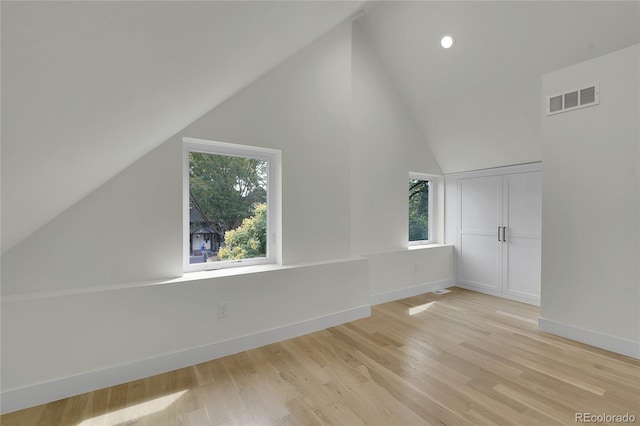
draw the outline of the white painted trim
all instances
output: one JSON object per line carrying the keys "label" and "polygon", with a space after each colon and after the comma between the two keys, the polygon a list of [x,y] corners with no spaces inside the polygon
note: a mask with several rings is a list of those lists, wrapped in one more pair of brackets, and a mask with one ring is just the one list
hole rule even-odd
{"label": "white painted trim", "polygon": [[83,373],[17,389],[3,390],[0,396],[1,403],[0,412],[3,414],[88,392],[171,371],[280,341],[303,335],[367,317],[371,315],[371,305],[365,305],[296,323],[185,350]]}
{"label": "white painted trim", "polygon": [[[261,147],[255,147],[216,141],[183,137],[183,144],[183,254],[183,271],[188,272],[234,268],[264,264],[280,264],[282,260],[281,233],[281,172],[282,154],[280,150]],[[197,152],[215,155],[220,155],[264,160],[268,162],[267,205],[267,250],[266,257],[231,261],[223,261],[212,263],[190,264],[189,259],[190,242],[189,237],[190,218],[189,179],[189,152]]]}
{"label": "white painted trim", "polygon": [[434,230],[437,225],[436,220],[436,213],[434,209],[434,194],[438,187],[439,183],[442,179],[442,176],[413,172],[409,172],[409,180],[419,180],[428,182],[428,187],[429,195],[427,211],[428,211],[428,228],[427,232],[429,237],[427,240],[408,241],[408,247],[424,245],[430,245],[435,243],[436,239],[434,235]]}
{"label": "white painted trim", "polygon": [[472,285],[466,284],[462,282],[458,281],[455,285],[458,287],[473,291],[490,295],[520,302],[536,306],[540,306],[540,302],[539,298],[531,298],[493,290],[486,288],[482,288]]}
{"label": "white painted trim", "polygon": [[640,342],[633,341],[612,336],[551,320],[539,317],[538,322],[539,329],[542,331],[587,344],[596,347],[634,358],[640,359]]}
{"label": "white painted trim", "polygon": [[524,173],[536,171],[542,171],[542,163],[539,162],[492,168],[470,171],[451,173],[445,175],[445,179],[453,181],[462,178],[482,177],[489,176],[502,175],[518,173]]}
{"label": "white painted trim", "polygon": [[376,305],[401,299],[418,295],[453,286],[455,282],[453,278],[450,279],[442,280],[399,289],[370,295],[370,301],[371,305]]}

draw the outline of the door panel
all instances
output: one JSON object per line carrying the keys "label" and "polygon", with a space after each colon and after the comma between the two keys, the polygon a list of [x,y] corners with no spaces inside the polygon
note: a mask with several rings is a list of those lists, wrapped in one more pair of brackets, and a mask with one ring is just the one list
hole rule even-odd
{"label": "door panel", "polygon": [[505,292],[515,295],[532,298],[539,300],[541,279],[541,172],[530,172],[504,176],[504,225],[506,229],[506,241],[504,245],[503,270],[504,283],[503,287]]}
{"label": "door panel", "polygon": [[478,286],[497,291],[501,290],[500,262],[501,252],[500,248],[497,244],[497,239],[496,235],[465,234],[461,236],[458,279],[461,283],[471,285]]}
{"label": "door panel", "polygon": [[500,265],[502,253],[501,243],[497,239],[497,228],[502,224],[502,176],[490,176],[488,177],[462,179],[458,180],[459,208],[459,246],[460,253],[458,267],[458,280],[464,284],[479,286],[497,291],[501,291],[502,272]]}
{"label": "door panel", "polygon": [[502,187],[502,176],[492,176],[490,177],[463,179],[459,180],[459,185],[460,202],[459,207],[461,212],[460,219],[460,229],[464,232],[487,232],[497,234],[497,227],[501,225]]}
{"label": "door panel", "polygon": [[508,244],[505,277],[505,292],[514,295],[539,300],[540,296],[541,272],[541,244],[540,239],[525,238],[517,237],[511,239]]}
{"label": "door panel", "polygon": [[505,217],[504,226],[508,227],[508,234],[511,236],[528,236],[534,238],[540,238],[541,232],[541,189],[542,185],[541,172],[531,172],[509,175],[505,175],[505,204],[506,210],[504,213]]}

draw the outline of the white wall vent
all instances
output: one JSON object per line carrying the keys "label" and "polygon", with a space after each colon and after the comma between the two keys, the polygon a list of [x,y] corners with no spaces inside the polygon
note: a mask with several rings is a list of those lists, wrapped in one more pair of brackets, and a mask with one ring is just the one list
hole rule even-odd
{"label": "white wall vent", "polygon": [[587,107],[597,105],[599,104],[599,83],[595,83],[584,88],[567,92],[562,94],[546,97],[546,115],[551,115],[559,113]]}

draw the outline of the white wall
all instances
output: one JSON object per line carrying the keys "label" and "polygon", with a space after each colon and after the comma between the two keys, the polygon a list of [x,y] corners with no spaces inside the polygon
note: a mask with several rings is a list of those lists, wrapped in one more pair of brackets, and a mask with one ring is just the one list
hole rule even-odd
{"label": "white wall", "polygon": [[2,230],[1,251],[5,252],[189,124],[326,32],[358,9],[361,1],[273,2],[224,1],[74,2],[2,2],[2,9],[2,184]]}
{"label": "white wall", "polygon": [[[176,135],[2,256],[2,410],[6,411],[161,372],[368,315],[370,299],[370,270],[399,271],[399,276],[376,277],[372,289],[389,299],[452,283],[450,247],[407,251],[407,181],[409,171],[439,173],[439,168],[407,117],[394,93],[358,40],[352,44],[351,25],[343,24],[292,57]],[[182,274],[181,137],[201,138],[283,150],[282,240],[284,266],[253,267],[234,277],[228,270],[174,279]],[[217,319],[217,303],[230,302],[229,318]],[[378,253],[369,260],[354,256],[362,253]],[[383,233],[380,220],[389,220]],[[372,179],[360,179],[365,171]]]}
{"label": "white wall", "polygon": [[[369,315],[367,260],[353,260],[256,272],[262,269],[254,266],[253,272],[187,281],[179,280],[156,284],[73,292],[61,292],[49,295],[5,297],[2,303],[2,413],[180,368],[356,319]],[[216,315],[219,302],[229,302],[229,317],[221,319]]]}
{"label": "white wall", "polygon": [[[3,388],[12,388],[73,375],[79,372],[146,359],[255,333],[257,319],[263,331],[368,304],[367,269],[366,260],[356,260],[277,269],[253,268],[255,272],[204,278],[187,281],[180,279],[155,284],[53,294],[42,297],[9,297],[10,301],[3,309],[6,317],[22,327],[3,327]],[[229,318],[217,318],[217,302],[229,302]],[[303,303],[308,298],[315,303]],[[16,368],[22,364],[30,368]],[[109,337],[114,332],[118,337]]]}
{"label": "white wall", "polygon": [[351,211],[352,223],[351,245],[354,253],[363,254],[406,249],[408,240],[408,185],[409,171],[438,175],[442,173],[429,148],[389,80],[383,67],[375,55],[358,24],[354,24],[353,39],[353,67],[352,131],[353,137],[351,153],[352,159],[351,179],[352,207]]}
{"label": "white wall", "polygon": [[375,304],[423,293],[453,284],[453,247],[433,247],[408,251],[408,184],[409,172],[432,174],[436,193],[432,214],[434,238],[437,242],[443,243],[444,190],[442,173],[428,145],[422,136],[359,25],[355,22],[353,26],[352,92],[351,199],[351,242],[352,254],[364,256],[369,260],[369,269],[371,301]]}
{"label": "white wall", "polygon": [[287,264],[350,257],[350,170],[351,34],[350,25],[342,25],[326,36],[322,52],[307,48],[289,60],[275,72],[271,72],[181,132],[185,136],[278,149],[282,149],[282,237],[283,263]]}
{"label": "white wall", "polygon": [[120,174],[60,215],[12,249],[2,255],[2,295],[17,294],[77,288],[83,288],[182,276],[182,217],[181,146],[174,141],[163,144]]}
{"label": "white wall", "polygon": [[[368,4],[368,12],[360,21],[398,90],[412,112],[422,133],[429,143],[437,161],[445,174],[541,161],[541,119],[539,111],[540,75],[635,44],[640,38],[640,3],[631,1],[375,1]],[[439,42],[446,32],[455,35],[456,43],[452,49],[442,49]]]}
{"label": "white wall", "polygon": [[[229,339],[312,321],[306,331],[322,327],[324,321],[314,322],[318,318],[349,320],[366,314],[369,301],[367,261],[362,260],[340,261],[226,278],[159,284],[158,279],[182,276],[182,203],[181,136],[187,136],[275,148],[283,150],[283,257],[286,264],[350,257],[350,187],[349,182],[351,54],[351,28],[347,23],[329,33],[181,132],[2,256],[2,343],[3,411],[18,398],[22,404],[45,401],[28,398],[52,390],[59,393],[83,391],[88,386],[107,386],[115,376],[125,381],[134,377],[106,374],[86,383],[87,374],[121,366],[139,360],[150,359],[149,365],[158,367],[147,374],[179,367],[172,355]],[[216,306],[219,301],[230,301],[230,316],[223,321],[217,319]],[[55,384],[61,379],[70,380],[66,385]],[[135,283],[154,279],[149,285]],[[217,354],[209,351],[209,360]]]}
{"label": "white wall", "polygon": [[639,109],[639,44],[613,53],[545,75],[542,81],[543,97],[600,82],[600,105],[543,118],[543,196],[541,329],[546,330],[608,349],[640,357],[640,279],[638,267],[640,260],[640,244]]}
{"label": "white wall", "polygon": [[345,258],[350,256],[350,215],[350,176],[349,167],[350,145],[351,39],[349,26],[344,24],[310,48],[304,50],[201,118],[2,256],[2,294],[14,294],[126,283],[182,276],[182,161],[181,152],[182,136],[279,149],[283,150],[282,239],[284,264]]}
{"label": "white wall", "polygon": [[437,289],[444,288],[454,285],[454,247],[450,245],[435,247],[416,247],[409,250],[390,251],[366,256],[369,261],[369,277],[370,299],[372,305],[383,303],[429,292]]}

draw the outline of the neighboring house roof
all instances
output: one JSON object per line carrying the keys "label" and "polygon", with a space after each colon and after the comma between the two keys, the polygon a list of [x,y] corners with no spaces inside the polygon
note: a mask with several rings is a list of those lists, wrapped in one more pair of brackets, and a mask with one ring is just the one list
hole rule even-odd
{"label": "neighboring house roof", "polygon": [[209,227],[205,226],[197,226],[196,228],[192,228],[191,230],[191,234],[213,234],[218,233]]}
{"label": "neighboring house roof", "polygon": [[202,223],[206,222],[199,211],[196,209],[192,207],[190,207],[190,222],[193,223]]}

